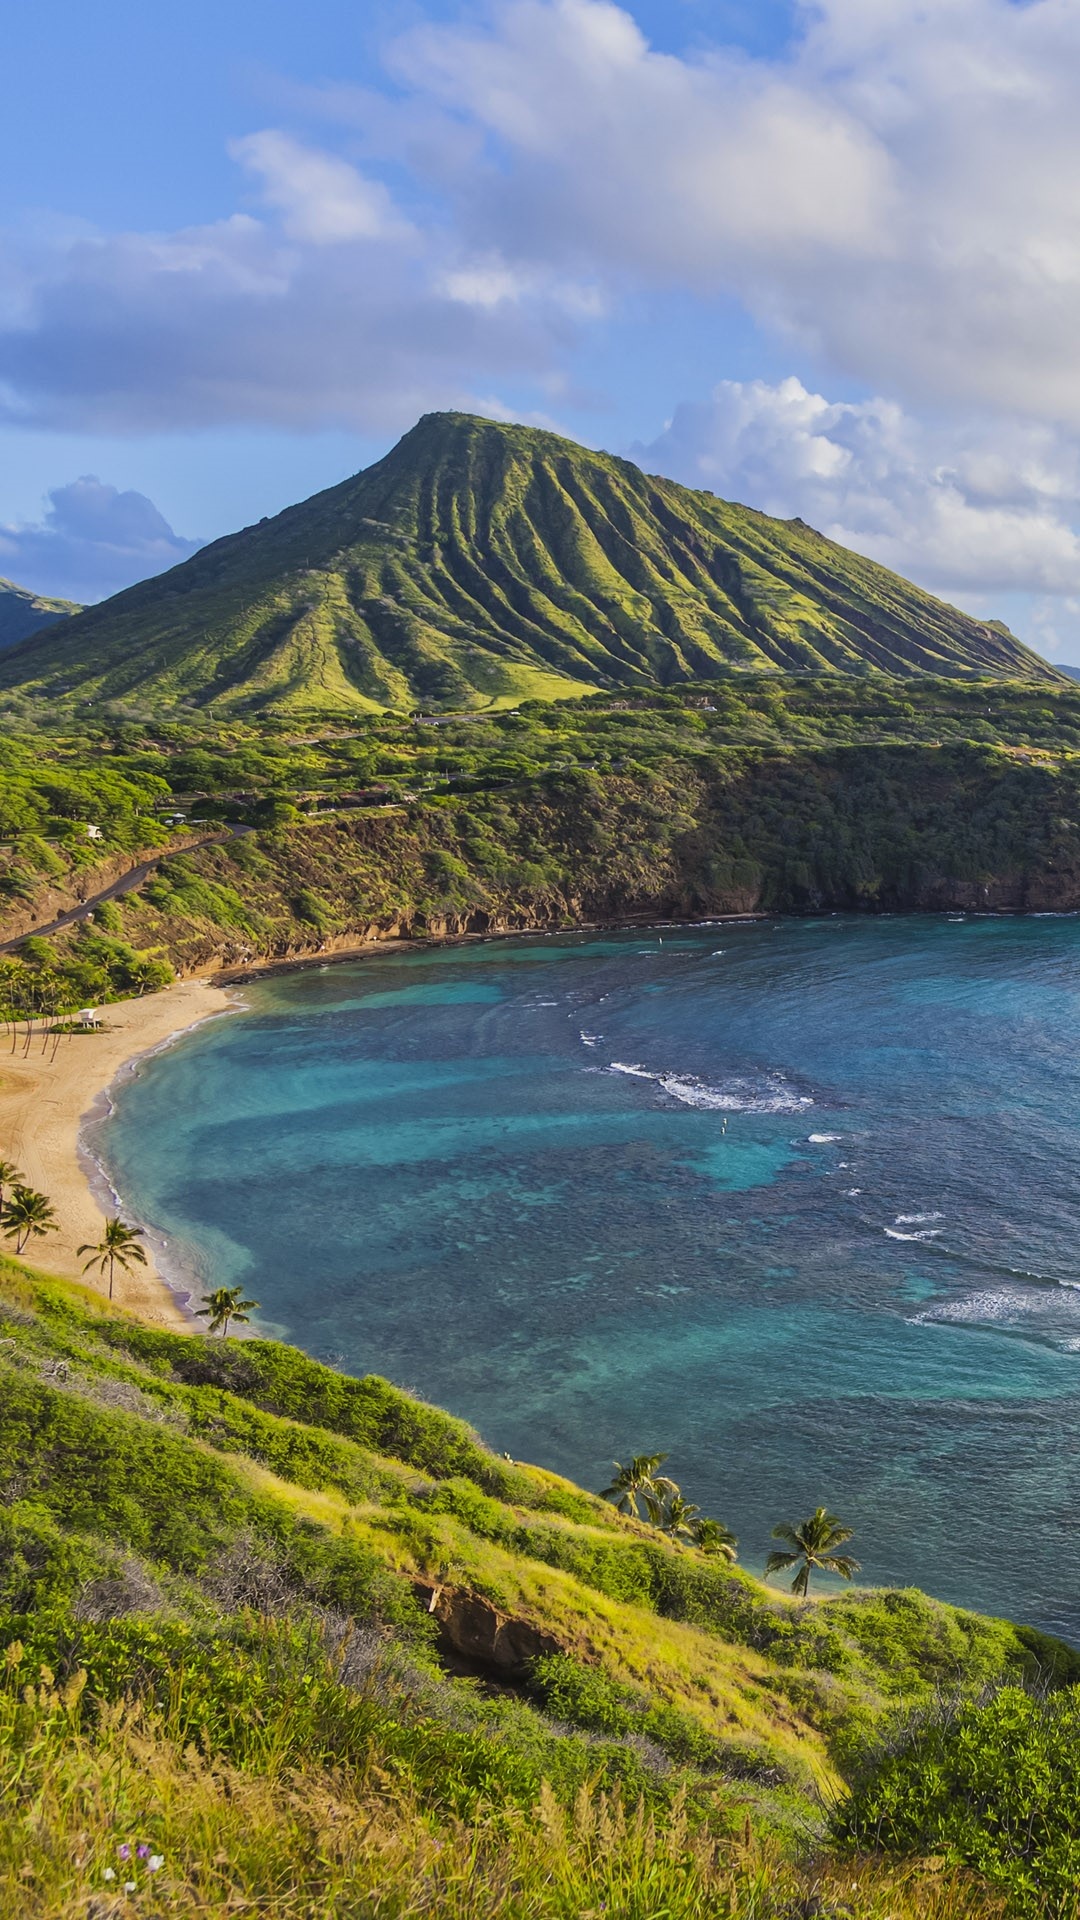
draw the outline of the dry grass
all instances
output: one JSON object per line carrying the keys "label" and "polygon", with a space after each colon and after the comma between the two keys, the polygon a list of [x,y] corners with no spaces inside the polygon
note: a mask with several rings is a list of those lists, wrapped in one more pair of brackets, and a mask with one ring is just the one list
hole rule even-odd
{"label": "dry grass", "polygon": [[46,1680],[6,1703],[21,1725],[18,1741],[0,1740],[0,1795],[8,1815],[0,1826],[0,1916],[7,1920],[232,1920],[242,1914],[297,1920],[347,1915],[359,1920],[677,1920],[928,1920],[995,1920],[1001,1905],[932,1861],[899,1871],[870,1863],[798,1868],[768,1854],[751,1836],[719,1841],[691,1825],[679,1807],[660,1826],[646,1813],[584,1789],[567,1811],[545,1789],[532,1810],[492,1809],[468,1823],[432,1819],[372,1760],[363,1772],[250,1773],[174,1743],[151,1714],[128,1705],[109,1709],[92,1735],[77,1731],[77,1681],[62,1694]]}

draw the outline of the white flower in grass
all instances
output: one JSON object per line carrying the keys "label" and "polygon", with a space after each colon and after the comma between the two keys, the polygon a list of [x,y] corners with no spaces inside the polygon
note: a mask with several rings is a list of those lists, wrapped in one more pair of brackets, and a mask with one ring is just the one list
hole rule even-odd
{"label": "white flower in grass", "polygon": [[116,1878],[115,1871],[112,1867],[106,1867],[103,1871],[103,1879],[110,1882]]}
{"label": "white flower in grass", "polygon": [[154,1873],[158,1872],[164,1864],[164,1856],[159,1854],[154,1854],[149,1857],[147,1864],[149,1872]]}

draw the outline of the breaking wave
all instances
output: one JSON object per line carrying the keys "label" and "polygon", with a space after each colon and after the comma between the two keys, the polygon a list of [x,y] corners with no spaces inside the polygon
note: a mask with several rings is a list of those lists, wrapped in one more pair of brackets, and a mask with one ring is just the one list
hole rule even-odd
{"label": "breaking wave", "polygon": [[798,1093],[780,1074],[769,1074],[757,1079],[736,1076],[721,1086],[713,1086],[694,1076],[653,1072],[638,1064],[611,1062],[608,1070],[653,1082],[671,1097],[685,1105],[704,1110],[780,1113],[800,1112],[814,1104],[811,1096]]}

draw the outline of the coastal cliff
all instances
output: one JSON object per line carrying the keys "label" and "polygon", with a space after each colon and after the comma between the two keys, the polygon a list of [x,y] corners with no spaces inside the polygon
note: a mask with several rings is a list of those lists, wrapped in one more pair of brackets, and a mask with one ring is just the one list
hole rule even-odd
{"label": "coastal cliff", "polygon": [[140,949],[163,949],[180,972],[245,965],[343,950],[375,940],[446,938],[760,912],[883,911],[1073,911],[1080,906],[1080,776],[1014,761],[973,748],[856,750],[801,756],[744,755],[735,766],[573,774],[514,792],[290,823],[237,841],[168,857],[138,897],[123,903],[123,935]]}
{"label": "coastal cliff", "polygon": [[[24,943],[3,964],[9,1006],[58,1011],[145,990],[170,977],[348,950],[375,940],[444,938],[739,913],[1065,911],[1080,909],[1080,690],[934,680],[746,679],[712,686],[526,707],[521,712],[377,718],[352,728],[324,722],[302,732],[262,725],[117,723],[94,734],[0,743],[7,768],[0,796],[0,938]],[[59,910],[83,902],[77,925],[49,932]],[[127,871],[135,891],[110,899],[108,881]]]}

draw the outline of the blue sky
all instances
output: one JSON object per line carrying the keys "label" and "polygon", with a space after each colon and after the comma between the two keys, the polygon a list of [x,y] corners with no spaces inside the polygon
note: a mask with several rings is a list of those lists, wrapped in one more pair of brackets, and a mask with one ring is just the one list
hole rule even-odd
{"label": "blue sky", "polygon": [[813,523],[978,612],[1002,615],[1048,653],[1080,658],[1080,248],[1073,209],[1080,177],[1080,11],[1075,0],[757,0],[392,0],[220,1],[167,10],[121,0],[42,0],[5,20],[7,95],[0,139],[0,570],[41,590],[94,599],[375,459],[427,407],[458,406],[546,424],[689,481]]}

